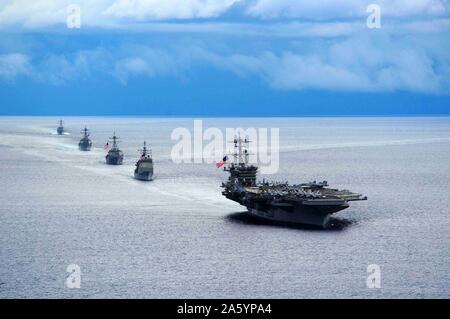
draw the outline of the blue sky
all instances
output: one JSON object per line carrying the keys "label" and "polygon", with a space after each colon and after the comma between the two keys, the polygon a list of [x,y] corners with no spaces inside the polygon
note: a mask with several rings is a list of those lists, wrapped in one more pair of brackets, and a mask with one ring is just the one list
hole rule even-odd
{"label": "blue sky", "polygon": [[[0,114],[7,115],[142,115],[249,116],[450,114],[450,3],[445,0],[325,0],[321,1],[289,0],[61,0],[0,0]],[[367,5],[377,3],[381,9],[382,24],[380,29],[367,29]],[[67,29],[68,6],[74,3],[81,7],[81,29]]]}

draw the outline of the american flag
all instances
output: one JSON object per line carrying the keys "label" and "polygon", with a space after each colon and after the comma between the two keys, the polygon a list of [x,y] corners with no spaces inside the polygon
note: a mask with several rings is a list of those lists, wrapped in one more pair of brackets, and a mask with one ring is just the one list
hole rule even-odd
{"label": "american flag", "polygon": [[226,156],[224,156],[222,160],[220,162],[216,163],[216,167],[217,169],[223,166],[228,161],[228,157]]}
{"label": "american flag", "polygon": [[104,146],[104,150],[105,150],[109,149],[109,142],[107,142]]}

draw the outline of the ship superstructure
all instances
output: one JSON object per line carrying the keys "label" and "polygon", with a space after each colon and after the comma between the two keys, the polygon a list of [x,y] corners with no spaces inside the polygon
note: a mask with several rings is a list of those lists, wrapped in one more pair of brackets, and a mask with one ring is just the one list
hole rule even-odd
{"label": "ship superstructure", "polygon": [[[116,136],[116,135],[115,131],[112,137],[110,137],[110,142],[112,142],[112,145],[107,154],[105,158],[106,159],[106,163],[110,165],[122,165],[124,156],[122,151],[120,150],[118,146],[118,142],[120,138]],[[109,142],[106,144],[109,145]]]}
{"label": "ship superstructure", "polygon": [[92,147],[92,142],[90,138],[90,133],[86,126],[85,127],[81,132],[82,136],[82,137],[79,142],[78,146],[80,151],[90,151]]}

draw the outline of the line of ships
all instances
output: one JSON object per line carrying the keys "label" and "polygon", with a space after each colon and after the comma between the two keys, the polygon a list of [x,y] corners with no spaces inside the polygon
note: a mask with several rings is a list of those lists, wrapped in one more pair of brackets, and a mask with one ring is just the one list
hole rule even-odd
{"label": "line of ships", "polygon": [[[146,181],[151,181],[153,177],[153,161],[151,151],[147,146],[145,140],[143,147],[140,151],[140,156],[139,160],[135,163],[134,177],[139,180]],[[119,149],[118,144],[119,139],[114,132],[113,136],[110,139],[104,147],[109,150],[105,158],[106,164],[113,165],[122,165],[124,157],[123,151]],[[90,151],[92,147],[92,142],[90,138],[90,133],[86,126],[81,132],[82,136],[78,144],[79,151]],[[57,135],[64,135],[64,130],[63,123],[61,120],[57,129]],[[110,148],[110,141],[112,145]]]}
{"label": "line of ships", "polygon": [[[332,215],[349,207],[349,202],[367,200],[366,196],[348,191],[329,188],[327,181],[306,183],[291,185],[287,183],[257,181],[257,175],[258,167],[249,163],[248,145],[250,141],[239,136],[234,139],[234,160],[223,168],[230,174],[226,183],[222,183],[222,193],[225,197],[246,207],[249,215],[272,222],[285,224],[299,224],[327,228]],[[140,158],[137,162],[134,174],[136,179],[147,181],[153,180],[153,163],[151,152],[144,143]],[[112,145],[106,156],[106,163],[112,165],[121,165],[123,161],[123,153],[118,147],[118,138],[115,134],[110,139]],[[82,137],[79,143],[79,150],[84,151],[90,151],[92,146],[88,129],[85,127],[82,131]],[[57,131],[61,136],[65,131],[61,120]]]}

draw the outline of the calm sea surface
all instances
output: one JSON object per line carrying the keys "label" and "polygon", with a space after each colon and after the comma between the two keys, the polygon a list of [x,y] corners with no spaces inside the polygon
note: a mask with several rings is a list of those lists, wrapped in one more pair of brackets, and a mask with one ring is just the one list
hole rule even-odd
{"label": "calm sea surface", "polygon": [[[204,119],[203,128],[254,127],[280,128],[280,171],[274,175],[259,177],[295,183],[326,179],[332,187],[348,189],[368,195],[367,202],[353,202],[348,210],[336,214],[335,228],[323,231],[262,224],[243,215],[245,208],[221,197],[220,183],[228,176],[212,164],[174,164],[170,158],[172,129],[183,127],[193,130],[193,119],[141,118],[65,118],[67,135],[54,135],[59,118],[45,117],[24,118],[0,117],[0,297],[39,298],[113,298],[117,297],[160,298],[305,298],[326,297],[401,298],[450,298],[450,118],[366,118]],[[152,146],[155,163],[155,181],[147,183],[134,180],[132,174],[139,149],[144,139]],[[103,145],[114,130],[121,138],[121,146],[125,153],[125,165],[116,167],[105,166]],[[79,131],[85,124],[91,129],[95,148],[89,153],[78,152]],[[378,264],[381,270],[381,289],[370,289],[366,287],[367,265]],[[81,289],[66,288],[67,268],[72,263],[81,267]]]}

